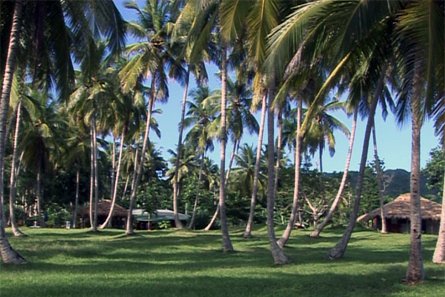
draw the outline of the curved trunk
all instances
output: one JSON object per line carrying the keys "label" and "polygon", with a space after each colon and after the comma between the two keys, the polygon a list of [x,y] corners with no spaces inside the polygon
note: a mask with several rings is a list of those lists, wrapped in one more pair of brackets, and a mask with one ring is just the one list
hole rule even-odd
{"label": "curved trunk", "polygon": [[113,216],[115,205],[116,204],[118,185],[120,176],[120,172],[122,160],[123,150],[123,146],[125,139],[125,135],[126,127],[124,127],[122,131],[120,140],[121,140],[120,146],[119,149],[119,153],[117,166],[115,179],[112,192],[112,199],[109,213],[106,219],[102,225],[98,228],[102,229],[106,227],[111,227],[111,223]]}
{"label": "curved trunk", "polygon": [[[193,207],[192,216],[190,221],[188,225],[189,230],[190,229],[194,228],[196,216],[197,207],[199,200],[199,194],[195,196],[194,206]],[[204,154],[201,154],[201,161],[200,168],[198,176],[198,187],[200,191],[202,187],[202,177],[204,162],[205,155]]]}
{"label": "curved trunk", "polygon": [[205,231],[209,231],[212,227],[218,216],[220,207],[219,208],[219,204],[218,204],[214,213],[209,223],[203,230]]}
{"label": "curved trunk", "polygon": [[129,182],[130,177],[128,174],[125,181],[125,183],[122,195],[122,199],[124,199],[126,194]]}
{"label": "curved trunk", "polygon": [[277,243],[282,249],[286,244],[290,237],[292,231],[295,225],[297,217],[299,199],[300,177],[301,156],[302,140],[301,124],[302,118],[302,99],[298,100],[297,117],[297,131],[296,144],[295,155],[294,178],[294,189],[293,198],[292,209],[288,223],[281,237]]}
{"label": "curved trunk", "polygon": [[112,134],[112,143],[111,162],[111,167],[110,186],[110,196],[113,197],[113,191],[115,182],[116,168],[116,140],[114,134]]}
{"label": "curved trunk", "polygon": [[75,199],[73,215],[72,224],[73,228],[76,228],[77,226],[77,217],[79,200],[79,196],[80,178],[80,170],[81,169],[77,168],[76,173],[76,188]]}
{"label": "curved trunk", "polygon": [[[433,256],[433,260],[432,258],[433,263],[445,263],[445,185],[443,189],[442,200],[442,206],[440,224],[438,236],[435,249]],[[444,186],[445,184],[445,173],[444,175]]]}
{"label": "curved trunk", "polygon": [[354,142],[357,123],[357,118],[358,110],[356,109],[354,113],[350,136],[349,139],[349,144],[345,166],[342,177],[340,185],[335,198],[325,218],[320,224],[316,226],[313,232],[311,232],[310,237],[317,238],[321,232],[331,220],[335,211],[337,208],[340,201],[345,187],[349,169],[352,156]]}
{"label": "curved trunk", "polygon": [[383,178],[383,174],[378,154],[377,141],[375,125],[374,123],[372,130],[372,133],[374,150],[375,168],[377,175],[377,182],[379,194],[380,213],[381,219],[381,233],[382,233],[386,234],[387,232],[386,219],[384,207],[384,195]]}
{"label": "curved trunk", "polygon": [[131,191],[129,207],[127,216],[126,235],[130,235],[134,234],[132,215],[132,212],[136,198],[136,194],[142,173],[143,166],[143,162],[148,143],[150,128],[151,117],[155,99],[155,77],[152,78],[150,98],[148,103],[146,125],[144,135],[142,149],[140,156],[136,165],[134,179],[132,183],[132,187]]}
{"label": "curved trunk", "polygon": [[364,175],[367,159],[370,138],[371,134],[371,130],[374,124],[374,118],[378,100],[379,96],[383,90],[383,86],[385,74],[386,70],[384,70],[380,78],[374,95],[369,109],[369,113],[365,133],[360,164],[359,173],[357,181],[356,189],[352,212],[350,216],[348,225],[340,241],[336,245],[336,246],[329,251],[328,256],[330,260],[341,258],[344,254],[355,226],[359,211],[362,190]]}
{"label": "curved trunk", "polygon": [[281,265],[289,263],[289,259],[287,257],[284,253],[283,249],[277,244],[274,227],[274,210],[275,202],[274,179],[274,133],[274,111],[272,107],[272,103],[274,96],[274,92],[270,92],[268,97],[267,120],[268,144],[267,154],[268,158],[268,163],[267,204],[267,225],[268,237],[271,249],[271,253],[275,264],[277,265]]}
{"label": "curved trunk", "polygon": [[411,168],[410,185],[411,190],[410,205],[410,253],[408,266],[406,274],[406,281],[409,283],[418,283],[424,279],[424,273],[422,253],[421,234],[421,216],[420,193],[420,137],[422,122],[420,113],[421,109],[421,99],[422,79],[420,75],[418,67],[415,71],[413,80],[413,95],[411,99],[412,134]]}
{"label": "curved trunk", "polygon": [[225,177],[225,186],[227,190],[228,184],[228,180],[230,176],[231,171],[233,164],[234,159],[236,154],[238,150],[239,144],[239,140],[235,140],[233,147],[233,148],[229,162],[227,171]]}
{"label": "curved trunk", "polygon": [[179,169],[179,165],[182,155],[182,143],[185,113],[186,109],[186,105],[188,92],[189,82],[189,70],[188,68],[185,79],[185,84],[183,96],[181,104],[181,116],[179,128],[179,132],[177,148],[178,154],[177,152],[177,157],[175,163],[175,168],[173,186],[173,209],[175,224],[176,228],[184,228],[180,220],[179,221],[178,210],[178,203],[179,195],[178,190],[179,186],[178,177]]}
{"label": "curved trunk", "polygon": [[22,236],[25,234],[20,231],[15,216],[14,207],[16,199],[16,183],[19,172],[18,167],[17,161],[18,150],[17,145],[20,126],[21,112],[21,103],[20,100],[16,108],[16,116],[14,136],[13,143],[13,148],[11,165],[10,180],[9,206],[10,218],[11,226],[14,236]]}
{"label": "curved trunk", "polygon": [[5,233],[3,204],[4,206],[4,161],[6,137],[5,133],[10,97],[13,76],[15,68],[16,58],[16,52],[19,39],[20,19],[21,19],[23,3],[22,0],[16,0],[15,5],[11,28],[8,48],[4,73],[2,84],[0,106],[0,253],[3,263],[8,264],[21,264],[26,263],[25,259],[11,247]]}
{"label": "curved trunk", "polygon": [[[260,124],[257,145],[256,157],[255,164],[253,180],[252,192],[249,215],[246,227],[243,235],[245,239],[246,238],[250,237],[252,231],[256,205],[258,188],[259,180],[259,176],[261,155],[261,151],[264,131],[265,125],[265,121],[267,105],[266,101],[267,93],[265,93],[262,98],[262,104]],[[275,180],[274,183],[275,186]]]}
{"label": "curved trunk", "polygon": [[220,162],[220,182],[219,205],[219,211],[221,227],[223,250],[225,252],[230,252],[234,250],[230,239],[227,222],[225,201],[226,197],[225,176],[225,165],[226,143],[227,136],[226,133],[226,102],[227,80],[227,65],[226,57],[227,51],[224,45],[222,49],[221,66],[221,124],[220,131],[221,135]]}

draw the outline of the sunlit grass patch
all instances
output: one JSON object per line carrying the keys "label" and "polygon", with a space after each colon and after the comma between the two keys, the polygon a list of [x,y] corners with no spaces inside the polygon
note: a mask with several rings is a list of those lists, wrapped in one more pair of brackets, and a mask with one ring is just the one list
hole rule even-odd
{"label": "sunlit grass patch", "polygon": [[31,262],[23,266],[0,266],[0,296],[202,296],[374,296],[445,296],[445,267],[432,264],[431,258],[437,236],[424,235],[424,255],[427,278],[423,284],[415,287],[407,286],[401,282],[407,267],[409,240],[408,234],[391,234],[383,235],[373,232],[363,231],[355,232],[344,258],[336,261],[327,260],[326,253],[340,237],[340,232],[328,231],[318,239],[311,239],[306,231],[296,230],[285,251],[292,260],[290,265],[279,267],[273,265],[265,228],[260,228],[251,240],[242,238],[242,229],[233,230],[232,239],[236,253],[222,254],[220,233],[216,231],[209,232],[182,230],[139,231],[136,236],[125,237],[122,230],[109,230],[93,233],[81,230],[45,229],[24,229],[30,236],[23,238],[11,238],[11,244]]}

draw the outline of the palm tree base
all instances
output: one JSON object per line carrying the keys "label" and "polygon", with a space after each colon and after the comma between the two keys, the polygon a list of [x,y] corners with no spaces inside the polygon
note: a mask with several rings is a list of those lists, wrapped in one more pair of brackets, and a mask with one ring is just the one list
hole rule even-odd
{"label": "palm tree base", "polygon": [[280,266],[283,265],[289,264],[290,262],[289,258],[285,255],[282,249],[277,246],[277,248],[272,248],[272,256],[274,261],[274,265]]}
{"label": "palm tree base", "polygon": [[14,237],[26,237],[27,235],[20,230],[13,230],[13,233]]}
{"label": "palm tree base", "polygon": [[316,238],[314,239],[320,238],[320,230],[319,232],[316,228],[316,230],[312,231],[309,236],[311,237],[309,238]]}
{"label": "palm tree base", "polygon": [[130,231],[126,231],[125,234],[127,236],[133,236],[137,234],[132,230]]}
{"label": "palm tree base", "polygon": [[287,241],[283,238],[280,238],[280,239],[276,241],[276,242],[280,249],[283,249],[286,245]]}
{"label": "palm tree base", "polygon": [[329,251],[328,255],[328,259],[333,260],[339,259],[343,257],[345,252],[345,249],[341,246],[337,245]]}
{"label": "palm tree base", "polygon": [[27,264],[27,261],[17,252],[13,249],[9,243],[6,238],[2,238],[1,240],[0,238],[0,253],[2,261],[5,264],[15,264],[13,265]]}
{"label": "palm tree base", "polygon": [[244,240],[245,239],[249,239],[253,237],[252,236],[251,232],[244,232],[243,235]]}

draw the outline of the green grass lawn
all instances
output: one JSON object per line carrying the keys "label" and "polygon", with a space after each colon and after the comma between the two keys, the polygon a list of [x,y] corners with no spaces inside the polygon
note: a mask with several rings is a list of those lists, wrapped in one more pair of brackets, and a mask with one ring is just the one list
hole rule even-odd
{"label": "green grass lawn", "polygon": [[417,286],[409,286],[401,283],[407,267],[409,240],[408,234],[395,234],[381,235],[375,232],[361,231],[354,234],[344,260],[328,261],[325,256],[328,249],[334,245],[341,233],[332,231],[322,234],[322,238],[314,240],[308,237],[309,232],[295,231],[286,252],[292,260],[292,264],[280,267],[273,266],[266,234],[264,228],[255,233],[256,237],[245,241],[240,230],[233,231],[232,238],[236,253],[222,254],[219,232],[213,231],[208,233],[176,230],[154,231],[140,231],[136,236],[124,237],[121,230],[109,230],[94,234],[81,230],[45,229],[24,229],[29,236],[25,238],[11,238],[12,245],[24,255],[30,263],[22,266],[9,266],[0,264],[0,297],[21,296],[25,297],[50,296],[201,296],[217,297],[244,296],[359,296],[445,296],[445,267],[432,264],[431,259],[437,236],[427,235],[423,236],[426,282]]}

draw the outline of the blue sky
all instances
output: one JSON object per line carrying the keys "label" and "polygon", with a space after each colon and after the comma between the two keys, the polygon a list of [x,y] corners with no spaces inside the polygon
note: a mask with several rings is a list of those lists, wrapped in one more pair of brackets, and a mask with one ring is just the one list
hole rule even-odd
{"label": "blue sky", "polygon": [[[410,171],[411,141],[411,124],[409,120],[401,127],[395,124],[394,117],[390,114],[384,122],[378,110],[376,118],[376,129],[377,139],[380,157],[385,163],[386,169],[393,169],[400,168]],[[156,116],[159,123],[162,134],[161,140],[152,134],[152,139],[162,151],[166,160],[170,157],[166,150],[176,148],[178,133],[178,122],[180,118],[180,106],[183,90],[176,82],[170,81],[169,88],[170,96],[167,104],[157,105],[156,108],[162,109],[163,113]],[[348,147],[348,141],[344,135],[336,133],[336,153],[332,158],[326,153],[323,160],[323,167],[326,172],[339,171],[343,171],[346,154]],[[424,167],[429,157],[429,153],[433,147],[438,146],[438,140],[434,133],[432,122],[426,121],[422,129],[421,138],[421,166]],[[360,120],[357,126],[357,132],[353,155],[351,163],[351,170],[358,170],[363,140],[364,130],[366,125],[365,121]],[[214,74],[217,70],[214,66],[210,65],[208,69],[209,77],[209,88],[214,89],[219,88],[219,81]],[[134,18],[134,13],[123,7],[124,1],[114,0],[126,21]],[[339,113],[335,115],[341,120],[350,128],[352,120],[343,114]],[[215,143],[215,151],[209,155],[216,161],[219,159],[219,145]],[[256,145],[256,136],[247,136],[243,142]],[[368,160],[373,160],[373,148],[370,146]],[[226,154],[229,156],[231,152],[231,145],[229,144]],[[138,4],[143,6],[144,2],[139,0]],[[318,165],[314,159],[314,165]],[[190,87],[193,89],[194,85]]]}

